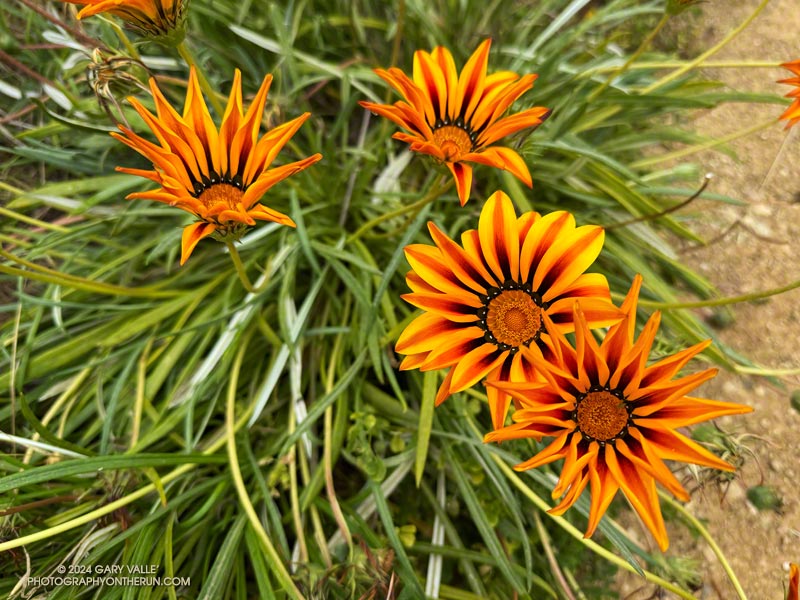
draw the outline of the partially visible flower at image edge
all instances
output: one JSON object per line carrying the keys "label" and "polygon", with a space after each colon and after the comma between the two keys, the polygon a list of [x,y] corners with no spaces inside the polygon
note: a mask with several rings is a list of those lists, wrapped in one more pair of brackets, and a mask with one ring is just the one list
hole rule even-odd
{"label": "partially visible flower at image edge", "polygon": [[[451,394],[467,389],[482,379],[525,381],[536,377],[536,365],[520,349],[544,343],[544,316],[555,322],[558,330],[565,333],[573,330],[572,307],[578,299],[592,327],[603,327],[617,322],[623,315],[611,301],[607,280],[602,274],[584,273],[600,253],[604,239],[603,228],[592,225],[576,226],[574,217],[568,212],[558,211],[543,216],[531,211],[517,217],[511,199],[499,190],[487,200],[481,212],[477,229],[463,232],[460,246],[430,221],[429,230],[436,246],[413,244],[405,247],[405,255],[412,269],[405,278],[412,292],[401,297],[424,312],[407,325],[397,341],[396,351],[407,355],[400,365],[401,370],[417,368],[423,371],[450,368],[434,401],[439,405]],[[511,398],[505,393],[490,387],[487,394],[494,426],[502,427]]]}
{"label": "partially visible flower at image edge", "polygon": [[430,53],[421,50],[415,51],[412,79],[399,68],[375,69],[376,73],[405,98],[391,105],[360,101],[361,106],[392,121],[409,133],[397,132],[392,137],[409,144],[412,151],[430,155],[447,166],[455,178],[459,199],[462,206],[468,201],[472,180],[472,166],[466,163],[478,163],[507,170],[531,188],[531,175],[522,157],[512,148],[491,145],[504,137],[526,128],[538,126],[549,114],[549,108],[535,107],[501,118],[512,103],[532,87],[537,75],[531,74],[521,76],[508,70],[486,75],[491,40],[487,39],[475,51],[459,74],[449,49],[439,46]]}
{"label": "partially visible flower at image edge", "polygon": [[796,76],[789,78],[780,80],[777,82],[796,86],[796,89],[791,90],[785,97],[795,98],[792,103],[779,118],[781,120],[788,120],[786,127],[787,129],[800,122],[800,59],[794,61],[782,64],[781,66],[791,71]]}
{"label": "partially visible flower at image edge", "polygon": [[[657,481],[681,501],[688,501],[690,496],[667,466],[665,460],[681,461],[729,471],[735,468],[676,430],[721,416],[752,412],[748,406],[688,396],[688,392],[716,375],[717,369],[712,368],[673,379],[689,360],[711,344],[709,339],[647,366],[648,357],[660,322],[660,313],[653,314],[635,340],[636,308],[642,279],[638,274],[622,306],[626,318],[609,328],[601,344],[596,341],[579,306],[574,305],[575,347],[546,317],[550,360],[540,364],[539,371],[547,382],[512,383],[486,382],[511,394],[519,404],[513,416],[514,424],[487,434],[484,441],[505,441],[514,439],[551,437],[556,438],[535,456],[515,466],[516,471],[526,470],[564,459],[559,479],[552,493],[553,499],[563,497],[560,503],[548,512],[559,516],[572,506],[587,486],[591,489],[590,515],[585,536],[590,538],[617,491],[621,490],[654,537],[663,552],[669,544],[656,489]],[[527,352],[538,356],[538,347],[532,346]]]}
{"label": "partially visible flower at image edge", "polygon": [[271,165],[278,153],[311,114],[306,113],[273,129],[258,139],[259,130],[272,75],[265,77],[246,114],[242,110],[241,72],[236,69],[228,103],[219,130],[215,127],[201,93],[196,73],[192,67],[182,116],[163,97],[154,79],[150,79],[150,86],[158,115],[153,114],[134,98],[128,99],[155,135],[160,144],[155,144],[141,137],[125,126],[118,125],[123,134],[112,132],[112,136],[131,147],[151,161],[156,169],[151,171],[117,166],[118,171],[143,177],[161,185],[158,189],[128,194],[127,199],[149,199],[178,207],[196,216],[198,221],[185,227],[182,236],[181,266],[185,263],[200,240],[211,235],[221,241],[237,241],[247,228],[256,224],[256,220],[265,220],[295,227],[291,218],[260,203],[260,199],[273,185],[322,159],[320,153],[270,170]]}
{"label": "partially visible flower at image edge", "polygon": [[790,563],[789,589],[787,595],[786,600],[800,600],[800,567],[794,563]]}
{"label": "partially visible flower at image edge", "polygon": [[179,44],[185,36],[185,18],[189,0],[60,0],[67,3],[84,5],[76,16],[81,19],[103,13],[107,13],[120,18],[142,35],[171,46]]}

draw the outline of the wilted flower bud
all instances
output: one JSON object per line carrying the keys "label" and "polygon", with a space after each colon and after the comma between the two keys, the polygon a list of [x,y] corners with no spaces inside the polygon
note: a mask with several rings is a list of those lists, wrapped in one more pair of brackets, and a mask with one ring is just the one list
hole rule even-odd
{"label": "wilted flower bud", "polygon": [[[148,73],[148,69],[141,61],[125,56],[108,54],[97,47],[91,54],[91,59],[87,68],[89,82],[100,104],[112,120],[128,125],[116,97],[124,97],[132,93],[137,89],[147,92],[148,88],[140,80],[134,72],[139,71],[143,74]],[[115,108],[116,114],[111,113],[111,105]]]}
{"label": "wilted flower bud", "polygon": [[185,16],[189,0],[61,0],[65,2],[84,5],[77,15],[79,19],[102,13],[109,13],[122,19],[134,30],[145,37],[167,46],[175,46],[182,42],[185,36]]}

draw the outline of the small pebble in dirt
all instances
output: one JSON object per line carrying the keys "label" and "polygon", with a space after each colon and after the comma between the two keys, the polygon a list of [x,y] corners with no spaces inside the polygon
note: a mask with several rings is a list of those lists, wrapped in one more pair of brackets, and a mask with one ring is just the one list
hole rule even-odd
{"label": "small pebble in dirt", "polygon": [[747,497],[750,503],[756,508],[761,511],[768,510],[773,510],[779,513],[783,503],[782,499],[773,487],[765,485],[760,485],[748,488],[747,493]]}
{"label": "small pebble in dirt", "polygon": [[706,322],[715,329],[724,329],[731,326],[735,321],[734,313],[728,307],[724,307],[714,311],[705,318]]}
{"label": "small pebble in dirt", "polygon": [[793,391],[790,397],[790,405],[795,411],[800,413],[800,389],[796,389],[798,390]]}

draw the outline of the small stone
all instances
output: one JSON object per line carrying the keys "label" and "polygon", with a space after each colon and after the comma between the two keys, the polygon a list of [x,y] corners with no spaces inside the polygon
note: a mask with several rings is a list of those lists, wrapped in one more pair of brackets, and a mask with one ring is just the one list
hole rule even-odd
{"label": "small stone", "polygon": [[747,497],[750,503],[757,509],[761,511],[770,510],[779,512],[783,504],[783,500],[773,486],[762,485],[750,487],[747,491]]}
{"label": "small stone", "polygon": [[790,405],[794,411],[800,413],[800,389],[798,389],[793,391],[790,397]]}

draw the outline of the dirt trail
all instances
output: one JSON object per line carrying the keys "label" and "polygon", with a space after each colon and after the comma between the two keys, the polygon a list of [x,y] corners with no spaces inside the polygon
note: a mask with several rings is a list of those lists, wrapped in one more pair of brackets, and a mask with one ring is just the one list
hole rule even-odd
{"label": "dirt trail", "polygon": [[[688,509],[705,523],[730,562],[750,600],[784,600],[788,573],[788,561],[800,562],[800,414],[790,408],[790,393],[800,388],[800,376],[782,377],[782,388],[760,378],[723,373],[701,389],[697,395],[748,404],[756,409],[752,414],[720,421],[724,430],[761,437],[741,441],[754,453],[724,493],[711,485],[695,492]],[[730,144],[739,160],[709,151],[691,158],[714,177],[711,189],[745,201],[744,207],[704,203],[693,208],[702,235],[709,240],[723,236],[706,248],[680,253],[683,260],[708,278],[727,296],[778,287],[800,278],[796,246],[800,232],[800,126],[790,138],[765,187],[760,186],[787,135],[778,124]],[[800,368],[800,288],[762,302],[735,305],[733,323],[718,331],[718,339],[760,365],[776,369]],[[800,7],[797,0],[772,0],[756,21],[711,60],[771,61],[784,62],[800,58]],[[707,544],[688,535],[682,527],[672,527],[672,544],[667,556],[696,558],[703,583],[699,598],[727,600],[738,597]],[[680,16],[697,34],[699,50],[692,49],[692,56],[716,43],[757,8],[759,0],[711,0],[703,5],[703,18]],[[777,117],[783,110],[782,106],[730,104],[700,113],[691,125],[698,131],[718,138]],[[790,88],[775,81],[790,76],[784,68],[707,69],[704,73],[738,91],[787,93]],[[774,487],[784,502],[780,511],[758,511],[747,501],[746,488],[761,484]],[[652,587],[625,597],[631,600],[652,598]],[[626,594],[636,587],[624,585]]]}

